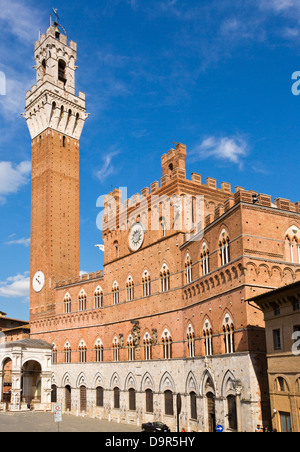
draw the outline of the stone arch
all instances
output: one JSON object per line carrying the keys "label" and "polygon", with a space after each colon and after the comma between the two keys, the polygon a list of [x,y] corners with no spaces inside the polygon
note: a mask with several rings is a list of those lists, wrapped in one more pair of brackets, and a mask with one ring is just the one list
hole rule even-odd
{"label": "stone arch", "polygon": [[114,372],[114,373],[111,378],[110,383],[110,389],[114,389],[112,388],[116,387],[120,388],[121,384],[121,381],[119,376],[117,372]]}
{"label": "stone arch", "polygon": [[104,387],[104,381],[102,376],[100,372],[97,372],[93,379],[93,383],[92,386],[94,389],[99,386]]}
{"label": "stone arch", "polygon": [[160,381],[159,390],[162,393],[166,391],[167,390],[171,390],[174,394],[175,392],[175,385],[173,379],[169,373],[170,372],[165,372]]}
{"label": "stone arch", "polygon": [[0,362],[0,368],[2,371],[5,362],[6,360],[10,360],[13,361],[13,355],[8,353],[9,354],[5,354],[2,358]]}
{"label": "stone arch", "polygon": [[22,359],[21,367],[25,365],[27,363],[31,361],[36,362],[39,364],[41,369],[43,368],[42,361],[38,357],[34,357],[28,356],[29,357],[24,357],[23,361]]}
{"label": "stone arch", "polygon": [[287,377],[286,375],[282,374],[276,374],[273,378],[273,388],[277,393],[281,391],[278,389],[279,381],[280,378],[283,379],[284,382],[286,386],[287,390],[287,391],[284,392],[290,393],[291,391],[291,387],[292,387],[291,383]]}
{"label": "stone arch", "polygon": [[84,372],[82,372],[78,375],[76,383],[76,387],[79,388],[82,386],[88,387],[87,383],[86,374],[85,376]]}
{"label": "stone arch", "polygon": [[135,378],[132,372],[130,372],[127,376],[125,381],[124,390],[127,391],[131,388],[137,390],[137,383]]}
{"label": "stone arch", "polygon": [[227,371],[224,376],[223,379],[221,386],[221,396],[225,398],[229,395],[236,395],[234,390],[232,386],[233,382],[236,380],[233,374],[230,370],[227,370]]}
{"label": "stone arch", "polygon": [[148,372],[146,372],[143,377],[141,383],[141,392],[145,392],[147,389],[151,389],[153,392],[155,389],[155,385],[154,380],[150,373]]}
{"label": "stone arch", "polygon": [[194,329],[193,322],[191,320],[187,320],[186,323],[186,334],[187,336],[191,334],[191,335],[195,335],[195,331]]}
{"label": "stone arch", "polygon": [[209,370],[206,370],[203,375],[202,378],[200,386],[200,396],[201,394],[204,398],[209,391],[215,395],[216,395],[216,385],[211,373],[210,372]]}
{"label": "stone arch", "polygon": [[63,375],[62,380],[62,387],[68,386],[72,387],[71,378],[70,374],[67,372]]}
{"label": "stone arch", "polygon": [[222,319],[222,323],[220,331],[221,330],[229,326],[229,328],[233,327],[234,325],[234,320],[232,314],[228,308],[226,308],[223,312],[221,319]]}
{"label": "stone arch", "polygon": [[21,368],[23,373],[22,386],[22,396],[27,403],[37,399],[41,403],[42,391],[42,364],[39,358],[34,357],[28,357],[23,360]]}
{"label": "stone arch", "polygon": [[52,373],[51,378],[51,385],[53,385],[58,386],[57,377],[55,373]]}
{"label": "stone arch", "polygon": [[225,224],[223,223],[219,228],[219,232],[217,235],[219,244],[224,242],[224,243],[229,239],[230,235],[230,231],[229,227]]}
{"label": "stone arch", "polygon": [[197,383],[196,378],[193,372],[191,371],[190,371],[186,379],[186,383],[185,390],[186,394],[189,394],[190,392],[194,392],[197,394],[199,393],[199,389]]}
{"label": "stone arch", "polygon": [[162,338],[166,337],[168,338],[172,338],[172,333],[171,335],[170,329],[166,324],[163,328],[162,332],[160,336]]}
{"label": "stone arch", "polygon": [[205,315],[204,319],[203,320],[203,326],[202,330],[205,331],[212,331],[212,324],[210,319],[208,315]]}
{"label": "stone arch", "polygon": [[289,238],[289,240],[293,240],[295,239],[298,243],[300,240],[300,226],[298,226],[293,223],[285,232],[284,235],[284,239]]}

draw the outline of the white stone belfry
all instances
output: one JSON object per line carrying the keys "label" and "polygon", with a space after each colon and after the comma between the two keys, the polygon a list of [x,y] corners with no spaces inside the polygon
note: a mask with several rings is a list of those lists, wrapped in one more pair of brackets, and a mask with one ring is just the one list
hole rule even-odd
{"label": "white stone belfry", "polygon": [[37,83],[26,94],[26,110],[23,115],[27,122],[32,140],[49,128],[75,139],[79,141],[87,116],[85,106],[85,94],[80,91],[76,97],[75,90],[75,77],[77,54],[77,44],[71,40],[68,46],[67,36],[61,33],[57,33],[54,26],[50,26],[45,34],[41,35],[40,40],[35,42],[35,50],[34,55],[36,63]]}

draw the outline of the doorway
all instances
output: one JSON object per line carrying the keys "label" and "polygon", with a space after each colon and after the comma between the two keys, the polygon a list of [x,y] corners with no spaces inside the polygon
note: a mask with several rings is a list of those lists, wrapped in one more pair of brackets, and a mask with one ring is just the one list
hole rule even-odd
{"label": "doorway", "polygon": [[216,422],[215,403],[215,397],[213,393],[210,392],[206,394],[207,399],[207,403],[208,421],[208,426],[209,432],[216,432]]}
{"label": "doorway", "polygon": [[41,365],[36,361],[30,360],[25,363],[22,368],[22,396],[23,402],[28,403],[40,403],[41,401],[42,382],[41,381]]}
{"label": "doorway", "polygon": [[65,388],[65,410],[67,411],[71,411],[71,388],[68,384]]}
{"label": "doorway", "polygon": [[87,408],[87,390],[85,386],[81,386],[80,389],[80,411],[82,412],[86,412]]}
{"label": "doorway", "polygon": [[8,408],[8,405],[11,401],[12,378],[12,361],[9,357],[4,361],[3,368],[3,387],[1,388],[2,394],[2,400],[6,405]]}
{"label": "doorway", "polygon": [[281,432],[287,433],[288,432],[292,432],[291,419],[290,413],[284,412],[279,412],[280,416],[281,428]]}

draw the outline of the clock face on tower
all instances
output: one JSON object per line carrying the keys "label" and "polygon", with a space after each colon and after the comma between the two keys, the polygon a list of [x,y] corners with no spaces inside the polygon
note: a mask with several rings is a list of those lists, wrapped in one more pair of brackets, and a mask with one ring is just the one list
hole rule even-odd
{"label": "clock face on tower", "polygon": [[145,234],[144,228],[142,224],[138,223],[137,223],[132,226],[132,227],[130,231],[128,240],[129,246],[129,247],[132,251],[136,251],[140,249],[143,243]]}
{"label": "clock face on tower", "polygon": [[33,277],[32,286],[35,292],[37,293],[41,292],[44,286],[45,282],[45,277],[43,272],[42,271],[38,271]]}

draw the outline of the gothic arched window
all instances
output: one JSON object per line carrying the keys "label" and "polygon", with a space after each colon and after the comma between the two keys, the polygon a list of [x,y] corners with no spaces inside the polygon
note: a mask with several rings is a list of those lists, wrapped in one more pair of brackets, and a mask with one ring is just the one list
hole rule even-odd
{"label": "gothic arched window", "polygon": [[163,350],[163,358],[166,359],[171,359],[172,357],[172,340],[170,332],[166,329],[165,329],[162,336]]}
{"label": "gothic arched window", "polygon": [[206,242],[204,242],[202,246],[201,254],[200,255],[202,267],[202,276],[204,276],[208,274],[210,270],[209,269],[209,251]]}
{"label": "gothic arched window", "polygon": [[113,340],[113,358],[115,362],[118,362],[119,360],[119,348],[120,346],[119,341],[116,335]]}
{"label": "gothic arched window", "polygon": [[71,363],[71,346],[69,342],[67,341],[64,346],[65,359],[65,363],[67,364]]}
{"label": "gothic arched window", "polygon": [[220,260],[221,266],[227,265],[230,261],[230,239],[228,234],[226,230],[224,228],[221,233],[219,241],[220,255]]}
{"label": "gothic arched window", "polygon": [[133,280],[131,276],[130,275],[127,279],[126,285],[127,291],[127,301],[132,301],[134,298],[134,284]]}
{"label": "gothic arched window", "polygon": [[80,293],[79,298],[79,311],[85,311],[86,309],[86,294],[83,289]]}
{"label": "gothic arched window", "polygon": [[286,231],[285,238],[285,247],[286,261],[293,263],[300,263],[300,231],[298,227],[296,226],[292,226]]}
{"label": "gothic arched window", "polygon": [[192,281],[192,262],[189,254],[187,254],[185,263],[186,275],[186,284],[190,284]]}
{"label": "gothic arched window", "polygon": [[69,294],[70,293],[67,293],[64,298],[64,310],[65,314],[67,314],[71,312],[71,298]]}
{"label": "gothic arched window", "polygon": [[191,324],[189,324],[187,331],[187,336],[188,346],[189,356],[190,358],[194,358],[195,356],[195,336],[193,328]]}
{"label": "gothic arched window", "polygon": [[208,319],[206,319],[204,323],[203,332],[205,344],[205,354],[206,356],[210,356],[213,354],[212,339],[212,328],[210,323]]}
{"label": "gothic arched window", "polygon": [[143,297],[147,297],[150,296],[151,292],[151,281],[150,276],[147,270],[145,270],[143,274],[142,280],[143,288]]}
{"label": "gothic arched window", "polygon": [[95,308],[98,309],[102,307],[103,305],[103,292],[100,286],[98,286],[95,291],[94,295],[95,299]]}
{"label": "gothic arched window", "polygon": [[128,351],[128,360],[130,361],[134,361],[135,359],[135,350],[133,336],[130,334],[127,341]]}
{"label": "gothic arched window", "polygon": [[82,339],[79,345],[79,362],[82,363],[86,363],[87,353],[87,348],[85,343]]}
{"label": "gothic arched window", "polygon": [[160,274],[161,280],[161,286],[162,292],[166,292],[166,291],[170,290],[170,272],[166,264],[163,264]]}
{"label": "gothic arched window", "polygon": [[115,305],[119,304],[119,286],[117,282],[115,281],[113,285],[112,291],[113,293],[113,304]]}
{"label": "gothic arched window", "polygon": [[95,344],[96,358],[96,363],[103,362],[103,345],[101,340],[99,339],[98,338]]}
{"label": "gothic arched window", "polygon": [[234,327],[233,322],[228,312],[225,316],[223,323],[224,342],[225,344],[225,353],[227,354],[234,353],[235,349],[234,344]]}

